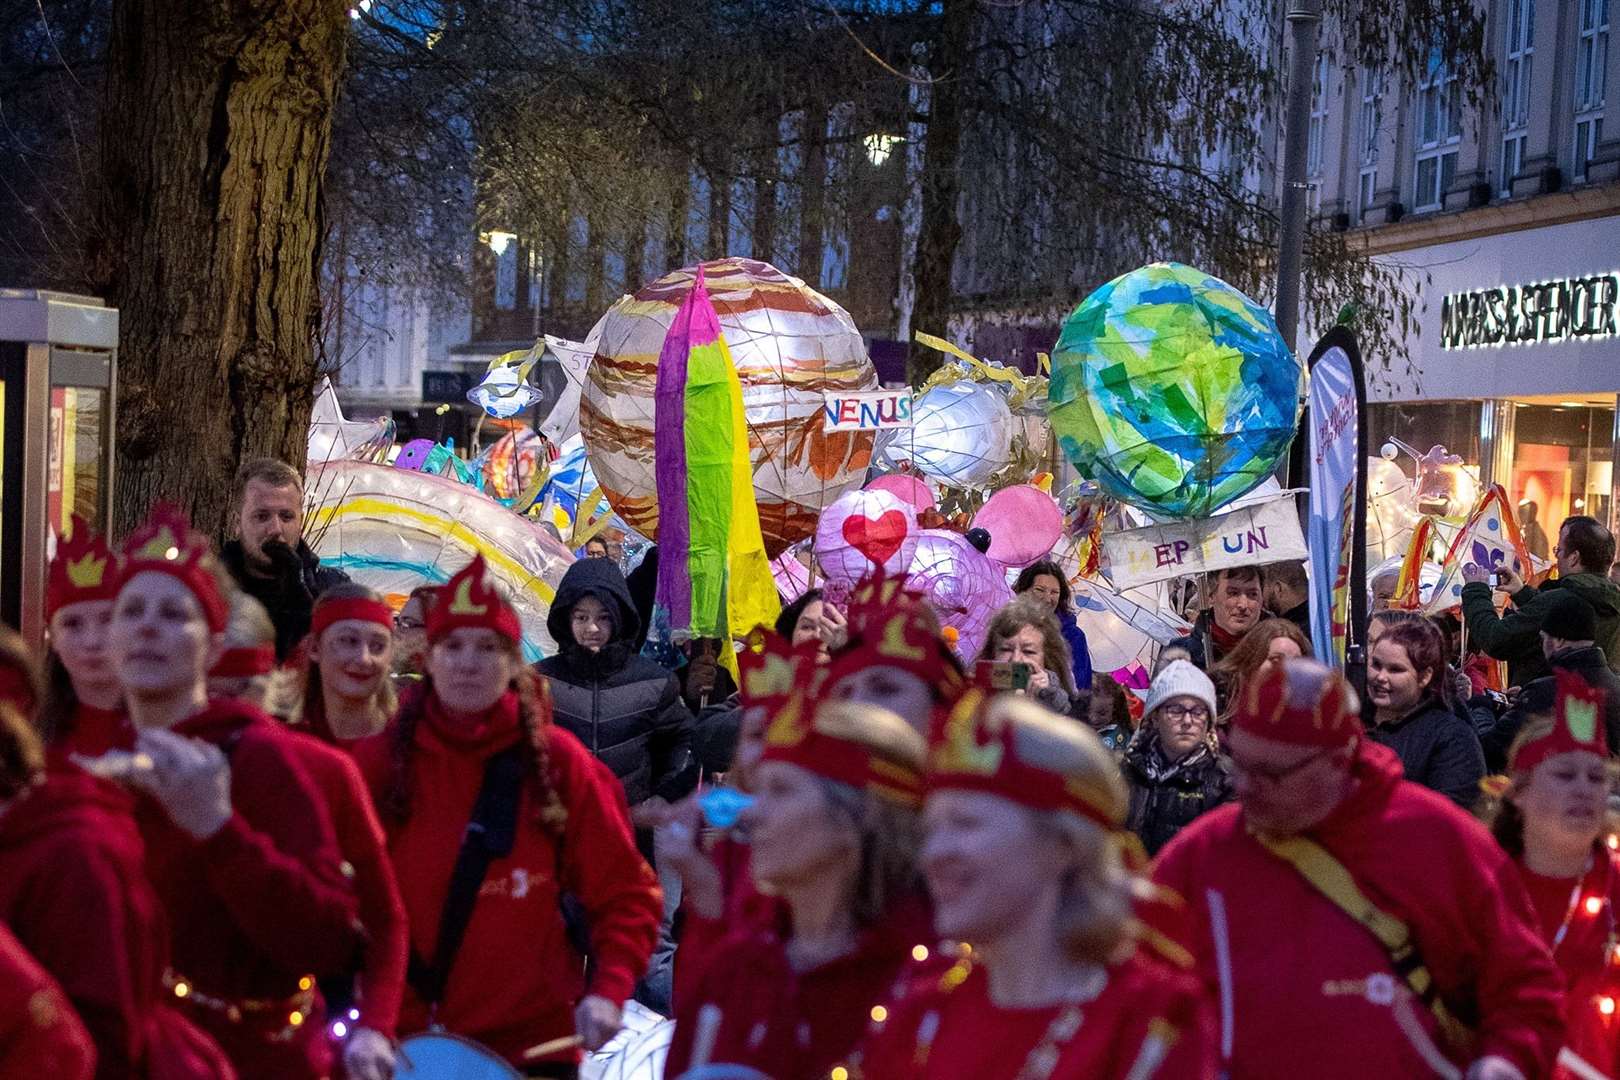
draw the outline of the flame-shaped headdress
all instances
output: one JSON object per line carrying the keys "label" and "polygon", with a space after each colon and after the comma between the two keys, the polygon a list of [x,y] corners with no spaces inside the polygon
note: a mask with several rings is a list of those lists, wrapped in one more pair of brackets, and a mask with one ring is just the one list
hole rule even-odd
{"label": "flame-shaped headdress", "polygon": [[431,606],[426,618],[426,632],[430,642],[436,642],[457,628],[490,628],[515,643],[522,640],[522,628],[517,615],[496,589],[488,577],[486,564],[481,554],[440,588],[437,601]]}
{"label": "flame-shaped headdress", "polygon": [[76,603],[115,599],[119,584],[119,570],[116,557],[102,537],[94,532],[83,518],[74,513],[70,521],[70,532],[58,539],[55,556],[50,565],[46,591],[46,619],[64,607]]}
{"label": "flame-shaped headdress", "polygon": [[1513,756],[1511,771],[1528,773],[1548,758],[1575,751],[1587,751],[1606,759],[1608,752],[1604,721],[1605,693],[1569,671],[1560,669],[1555,671],[1556,696],[1553,728],[1549,733],[1521,745]]}
{"label": "flame-shaped headdress", "polygon": [[909,587],[905,576],[885,576],[881,572],[858,583],[849,599],[847,617],[850,641],[832,660],[827,673],[828,687],[864,668],[880,666],[895,667],[917,675],[935,689],[936,698],[947,707],[959,697],[968,684],[959,662],[943,637],[938,618],[923,594]]}
{"label": "flame-shaped headdress", "polygon": [[[921,806],[923,741],[902,719],[872,705],[841,701],[814,702],[801,685],[775,714],[766,732],[761,761],[778,761],[796,765],[827,779],[873,793],[883,799],[908,807]],[[894,736],[915,741],[915,765],[908,765],[883,754],[870,743],[873,714],[882,715]]]}
{"label": "flame-shaped headdress", "polygon": [[218,579],[206,563],[213,551],[207,538],[192,528],[186,514],[173,504],[161,503],[153,508],[146,521],[132,532],[124,543],[120,582],[126,582],[142,572],[167,573],[188,587],[202,608],[213,631],[224,632],[228,621],[229,605]]}
{"label": "flame-shaped headdress", "polygon": [[1341,674],[1311,659],[1296,659],[1269,666],[1245,689],[1233,713],[1233,727],[1256,736],[1291,745],[1330,748],[1345,746],[1363,733],[1355,694]]}

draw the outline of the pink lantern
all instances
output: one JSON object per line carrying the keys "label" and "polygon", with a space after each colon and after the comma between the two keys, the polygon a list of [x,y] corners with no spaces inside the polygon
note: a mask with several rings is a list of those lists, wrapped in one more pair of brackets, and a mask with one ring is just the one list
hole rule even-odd
{"label": "pink lantern", "polygon": [[1011,601],[1012,593],[1004,578],[1004,568],[975,549],[959,534],[946,530],[922,530],[918,535],[915,554],[909,572],[912,587],[924,591],[944,626],[954,627],[959,634],[955,652],[966,662],[971,662],[983,645],[990,621],[1001,608]]}
{"label": "pink lantern", "polygon": [[841,496],[821,513],[816,534],[816,558],[828,583],[833,586],[848,586],[878,569],[892,575],[902,573],[911,562],[916,549],[918,533],[916,514],[910,504],[887,491],[859,490]]}
{"label": "pink lantern", "polygon": [[890,492],[909,504],[919,513],[936,507],[935,497],[925,481],[915,475],[904,473],[890,473],[879,476],[866,485],[866,490],[878,490]]}
{"label": "pink lantern", "polygon": [[806,562],[801,561],[800,554],[805,546],[802,542],[791,546],[770,563],[778,593],[789,603],[805,593],[810,588],[810,569]]}
{"label": "pink lantern", "polygon": [[973,518],[973,525],[987,530],[992,535],[988,556],[1003,566],[1021,568],[1046,556],[1062,537],[1064,521],[1061,509],[1050,495],[1036,487],[1026,484],[1008,487],[995,492]]}

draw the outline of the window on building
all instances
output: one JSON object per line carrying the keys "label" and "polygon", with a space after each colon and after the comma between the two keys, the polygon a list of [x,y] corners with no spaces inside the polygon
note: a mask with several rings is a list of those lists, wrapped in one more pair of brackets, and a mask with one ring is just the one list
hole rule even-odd
{"label": "window on building", "polygon": [[1513,193],[1512,182],[1522,171],[1527,140],[1527,134],[1509,134],[1504,140],[1501,167],[1500,190],[1502,197],[1511,197]]}
{"label": "window on building", "polygon": [[1587,179],[1588,167],[1596,154],[1597,146],[1602,137],[1602,116],[1587,116],[1577,120],[1575,134],[1574,166],[1573,171],[1576,180],[1583,181]]}
{"label": "window on building", "polygon": [[1357,211],[1360,220],[1365,221],[1369,213],[1372,209],[1376,191],[1377,177],[1377,168],[1375,166],[1362,169],[1359,175]]}
{"label": "window on building", "polygon": [[1595,155],[1597,145],[1602,136],[1602,110],[1605,98],[1609,31],[1608,0],[1578,0],[1580,17],[1575,74],[1575,141],[1572,172],[1577,181],[1586,180],[1589,163]]}
{"label": "window on building", "polygon": [[1419,84],[1416,131],[1417,145],[1413,206],[1418,210],[1441,209],[1454,177],[1461,134],[1461,123],[1456,74],[1445,64],[1437,48],[1432,54],[1426,71]]}
{"label": "window on building", "polygon": [[1320,176],[1323,166],[1324,136],[1327,114],[1328,58],[1325,53],[1318,53],[1314,67],[1310,116],[1308,131],[1307,176]]}
{"label": "window on building", "polygon": [[1534,0],[1508,0],[1505,33],[1503,102],[1502,111],[1504,132],[1511,132],[1524,128],[1528,120],[1531,87],[1532,83],[1535,5]]}
{"label": "window on building", "polygon": [[1360,142],[1361,150],[1360,160],[1363,165],[1371,165],[1376,162],[1378,154],[1378,143],[1382,121],[1382,98],[1384,86],[1383,73],[1379,70],[1363,68],[1361,72]]}

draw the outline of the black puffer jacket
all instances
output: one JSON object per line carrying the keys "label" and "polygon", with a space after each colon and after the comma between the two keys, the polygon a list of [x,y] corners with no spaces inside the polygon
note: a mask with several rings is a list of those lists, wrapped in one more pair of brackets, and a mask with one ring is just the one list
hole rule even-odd
{"label": "black puffer jacket", "polygon": [[241,540],[231,540],[221,547],[221,559],[240,587],[264,606],[276,630],[276,653],[278,660],[285,660],[309,631],[314,601],[327,589],[350,580],[346,574],[333,567],[324,567],[307,542],[301,540],[294,553],[296,564],[290,559],[286,565],[277,567],[278,575],[265,579],[249,572]]}
{"label": "black puffer jacket", "polygon": [[1181,829],[1206,812],[1232,799],[1234,790],[1225,761],[1208,745],[1200,746],[1179,763],[1169,764],[1160,750],[1155,727],[1146,721],[1128,744],[1119,765],[1130,790],[1126,827],[1138,836],[1150,856],[1155,854]]}
{"label": "black puffer jacket", "polygon": [[1370,726],[1368,738],[1394,750],[1401,760],[1407,780],[1417,783],[1443,794],[1466,809],[1472,808],[1480,797],[1479,782],[1485,774],[1485,762],[1479,739],[1472,726],[1436,695],[1427,696],[1406,716],[1392,723]]}
{"label": "black puffer jacket", "polygon": [[[584,559],[574,562],[561,581],[548,618],[548,627],[562,652],[539,663],[535,669],[551,681],[555,721],[576,736],[619,777],[631,806],[657,795],[674,802],[689,793],[699,779],[693,747],[693,718],[681,700],[679,682],[672,673],[631,650],[640,624],[622,574],[612,560]],[[598,653],[591,653],[575,644],[571,627],[573,607],[585,596],[594,596],[614,614],[614,639]]]}

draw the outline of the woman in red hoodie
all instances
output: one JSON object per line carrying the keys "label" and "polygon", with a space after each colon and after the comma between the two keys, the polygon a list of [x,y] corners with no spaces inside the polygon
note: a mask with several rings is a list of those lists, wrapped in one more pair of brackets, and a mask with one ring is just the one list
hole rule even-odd
{"label": "woman in red hoodie", "polygon": [[[580,1046],[595,1050],[620,1029],[622,1003],[647,965],[663,910],[656,878],[635,848],[621,786],[573,736],[550,723],[549,695],[522,660],[518,617],[487,580],[481,556],[450,580],[428,616],[429,650],[421,695],[407,702],[390,731],[356,747],[356,755],[382,811],[409,920],[414,970],[402,1014],[403,1031],[419,1030],[431,1023],[484,1044],[533,1076],[575,1077]],[[440,949],[440,924],[467,829],[486,781],[512,768],[518,781],[509,833],[492,845],[456,950]],[[583,909],[589,929],[590,973],[571,939],[562,904],[571,895]],[[560,1040],[566,1045],[530,1059],[524,1051]],[[474,836],[508,831],[505,821]]]}
{"label": "woman in red hoodie", "polygon": [[1603,834],[1612,830],[1606,805],[1611,783],[1600,692],[1579,679],[1559,672],[1555,712],[1529,718],[1509,753],[1509,777],[1488,778],[1486,787],[1498,797],[1491,823],[1493,835],[1513,859],[1537,913],[1538,927],[1565,979],[1564,1015],[1566,1031],[1557,1074],[1560,1078],[1584,1076],[1574,1058],[1607,1077],[1620,1073],[1620,861]]}
{"label": "woman in red hoodie", "polygon": [[[393,1042],[405,978],[408,949],[406,917],[381,826],[364,779],[349,754],[306,731],[293,728],[290,745],[321,794],[332,818],[342,856],[351,868],[366,940],[354,967],[320,984],[334,1019],[328,1030],[342,1049],[344,1069],[350,1080],[388,1080],[394,1061]],[[275,671],[275,627],[262,605],[243,591],[234,594],[223,655],[209,676],[210,696],[239,698],[261,708],[274,709],[272,684],[287,673]],[[355,626],[356,636],[391,638],[391,609],[362,585],[346,584],[329,589],[315,609],[312,634],[317,640],[344,625]],[[341,590],[351,595],[328,601],[328,594]],[[371,651],[382,654],[386,674],[387,644]]]}
{"label": "woman in red hoodie", "polygon": [[324,742],[348,750],[367,738],[381,733],[394,718],[399,706],[391,676],[395,649],[393,612],[378,593],[359,583],[347,582],[323,591],[313,609],[307,659],[302,671],[301,709],[296,723]]}
{"label": "woman in red hoodie", "polygon": [[47,760],[36,736],[18,710],[0,702],[0,917],[59,983],[90,1032],[96,1046],[98,1078],[155,1077],[192,1080],[235,1076],[219,1047],[171,1007],[172,997],[161,984],[169,940],[158,901],[145,877],[143,847],[133,819],[133,801],[127,793],[84,772],[61,756]]}
{"label": "woman in red hoodie", "polygon": [[94,1075],[95,1049],[87,1032],[56,983],[5,927],[0,923],[0,1077],[48,1077],[52,1080],[89,1080]]}
{"label": "woman in red hoodie", "polygon": [[127,722],[122,709],[121,691],[108,647],[108,632],[118,585],[118,561],[105,542],[76,514],[69,534],[59,540],[47,579],[46,602],[49,647],[45,657],[46,690],[37,722],[48,743],[57,744],[74,732],[75,751],[96,756],[128,739]]}
{"label": "woman in red hoodie", "polygon": [[242,1077],[283,1079],[325,1076],[331,1053],[321,1029],[321,1003],[314,979],[348,969],[361,942],[353,889],[344,872],[329,814],[280,726],[243,701],[207,699],[206,674],[221,651],[232,587],[202,539],[176,511],[161,508],[127,540],[111,628],[111,649],[134,734],[123,767],[129,783],[152,798],[138,806],[137,818],[147,850],[147,870],[173,927],[172,966],[166,981],[189,1015],[221,1044]]}
{"label": "woman in red hoodie", "polygon": [[692,1067],[716,1063],[749,1065],[779,1080],[818,1080],[847,1061],[874,1009],[888,998],[906,964],[932,954],[932,928],[915,861],[924,741],[902,718],[872,705],[831,701],[816,708],[800,693],[779,711],[769,727],[755,780],[756,800],[742,815],[752,839],[752,874],[758,886],[783,900],[776,919],[760,926],[744,921],[708,961],[695,989],[682,1000],[666,1072],[673,1077]]}

